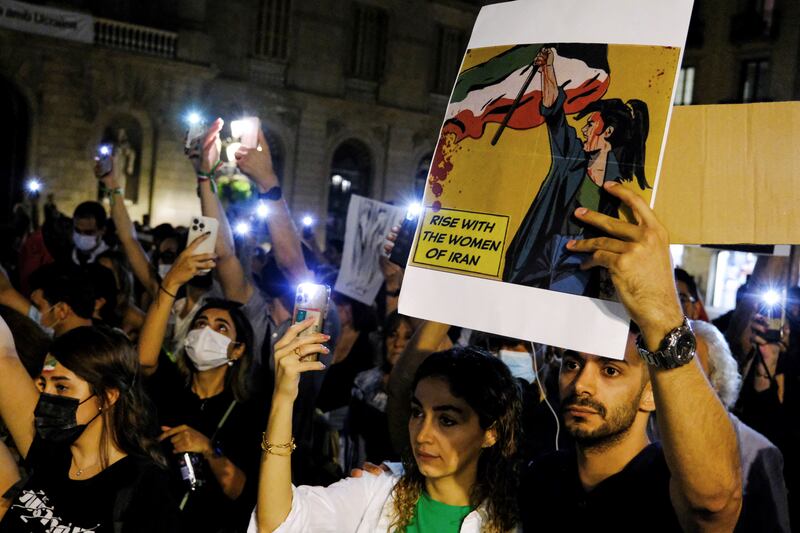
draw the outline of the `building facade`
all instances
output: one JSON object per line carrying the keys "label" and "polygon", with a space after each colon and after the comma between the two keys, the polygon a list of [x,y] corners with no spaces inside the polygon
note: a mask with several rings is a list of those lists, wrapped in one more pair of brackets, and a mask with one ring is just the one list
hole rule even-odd
{"label": "building facade", "polygon": [[126,192],[134,219],[150,213],[152,225],[163,222],[184,225],[198,209],[193,172],[182,150],[186,114],[192,109],[211,119],[220,116],[228,122],[248,114],[260,117],[287,200],[298,217],[308,213],[320,220],[331,219],[330,230],[338,232],[347,194],[356,193],[390,201],[412,199],[427,171],[450,90],[480,3],[457,0],[183,0],[174,2],[76,0],[29,3],[31,10],[53,8],[91,18],[94,32],[90,43],[0,27],[0,89],[13,132],[6,134],[15,154],[1,156],[0,168],[8,184],[2,209],[6,214],[21,193],[25,177],[38,176],[63,212],[69,213],[79,202],[97,197],[97,185],[92,173],[92,159],[100,142],[110,141],[125,148]]}

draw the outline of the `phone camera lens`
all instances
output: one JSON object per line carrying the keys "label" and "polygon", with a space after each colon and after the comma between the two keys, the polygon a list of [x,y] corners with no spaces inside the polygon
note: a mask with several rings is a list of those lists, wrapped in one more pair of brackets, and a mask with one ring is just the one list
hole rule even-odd
{"label": "phone camera lens", "polygon": [[195,225],[193,225],[192,228],[193,231],[197,231],[198,229],[199,228]]}
{"label": "phone camera lens", "polygon": [[202,223],[200,224],[199,225],[200,229],[204,229],[205,225]]}

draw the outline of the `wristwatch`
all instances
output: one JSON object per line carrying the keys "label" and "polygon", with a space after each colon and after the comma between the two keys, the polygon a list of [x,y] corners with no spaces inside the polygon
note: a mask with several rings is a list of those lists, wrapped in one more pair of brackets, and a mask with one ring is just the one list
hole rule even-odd
{"label": "wristwatch", "polygon": [[275,185],[267,191],[263,193],[258,193],[258,198],[262,200],[270,200],[275,201],[281,199],[282,193],[280,186]]}
{"label": "wristwatch", "polygon": [[696,338],[689,324],[688,320],[685,316],[682,325],[669,332],[662,341],[657,351],[651,352],[644,347],[641,335],[637,340],[637,349],[640,355],[648,364],[659,368],[670,369],[676,368],[684,365],[690,362],[694,357],[696,353]]}

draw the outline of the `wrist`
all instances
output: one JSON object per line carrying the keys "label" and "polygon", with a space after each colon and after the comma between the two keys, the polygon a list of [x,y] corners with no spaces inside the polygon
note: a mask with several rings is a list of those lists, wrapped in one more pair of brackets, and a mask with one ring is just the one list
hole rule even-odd
{"label": "wrist", "polygon": [[254,176],[253,177],[258,189],[258,192],[263,194],[267,192],[274,187],[279,186],[279,183],[277,177],[274,172],[270,172],[262,175]]}
{"label": "wrist", "polygon": [[637,321],[637,325],[639,326],[645,346],[650,351],[654,351],[658,350],[662,342],[669,333],[683,324],[684,316],[681,311],[674,311],[668,312],[655,316],[653,320],[643,320]]}

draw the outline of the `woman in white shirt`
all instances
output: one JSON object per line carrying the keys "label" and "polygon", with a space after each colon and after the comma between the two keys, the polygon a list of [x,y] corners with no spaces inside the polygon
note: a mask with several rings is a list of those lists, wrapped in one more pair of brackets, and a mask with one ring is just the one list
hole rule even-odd
{"label": "woman in white shirt", "polygon": [[323,369],[322,364],[308,357],[327,352],[325,334],[297,337],[312,321],[305,321],[293,326],[275,346],[276,380],[269,420],[262,444],[263,450],[257,506],[251,520],[249,532],[364,532],[447,533],[486,532],[499,533],[515,529],[516,520],[516,454],[521,403],[517,384],[502,361],[478,349],[456,348],[431,355],[418,368],[414,382],[409,423],[410,441],[403,465],[390,465],[390,472],[345,479],[327,487],[293,487],[291,483],[292,405],[297,396],[300,373]]}

